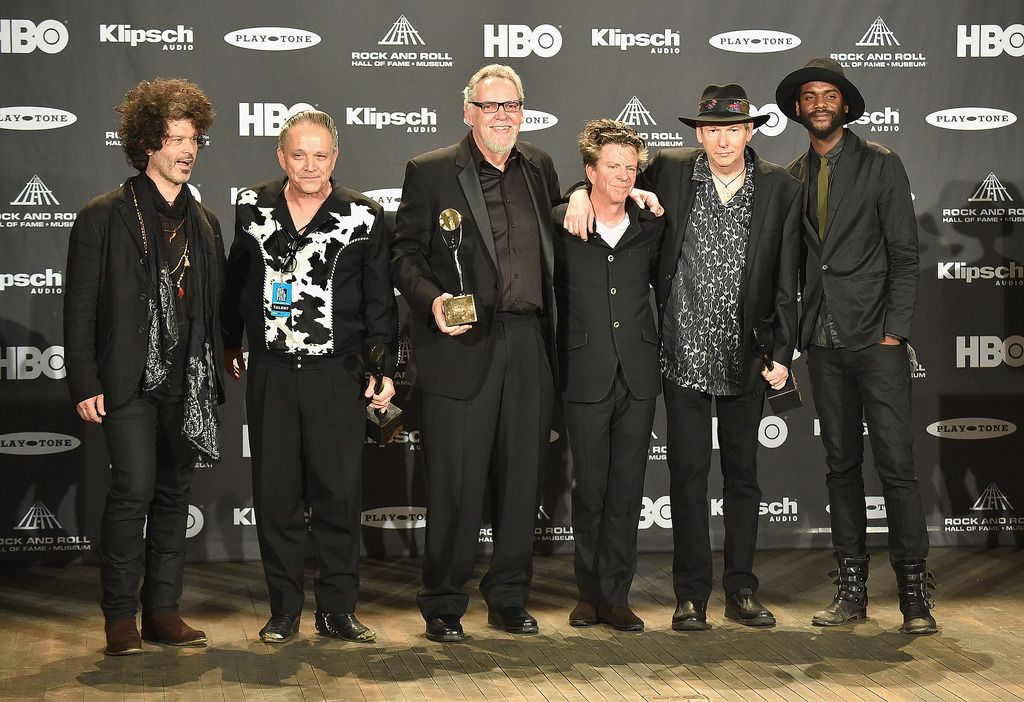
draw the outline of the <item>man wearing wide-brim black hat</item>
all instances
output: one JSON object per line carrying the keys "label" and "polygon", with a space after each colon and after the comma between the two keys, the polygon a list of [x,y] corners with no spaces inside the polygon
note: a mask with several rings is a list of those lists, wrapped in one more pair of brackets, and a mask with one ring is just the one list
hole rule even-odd
{"label": "man wearing wide-brim black hat", "polygon": [[815,625],[839,625],[866,616],[868,561],[863,477],[863,420],[867,423],[874,461],[881,479],[889,526],[889,557],[896,573],[905,634],[927,634],[937,631],[928,591],[933,585],[925,564],[929,543],[913,460],[910,420],[910,334],[918,276],[917,227],[908,177],[898,156],[888,148],[864,140],[843,127],[864,114],[864,99],[836,61],[817,57],[784,78],[776,91],[776,101],[783,113],[809,130],[810,149],[787,167],[804,185],[803,249],[805,254],[799,346],[808,350],[808,364],[826,455],[832,538],[838,564],[837,593],[832,603],[811,618]]}
{"label": "man wearing wide-brim black hat", "polygon": [[[756,597],[759,583],[753,568],[761,493],[756,476],[756,454],[765,390],[785,385],[796,339],[796,297],[799,242],[800,186],[782,167],[762,160],[748,144],[755,130],[768,116],[752,116],[745,90],[738,84],[708,85],[699,100],[696,116],[679,119],[695,129],[700,148],[662,149],[637,180],[658,194],[668,219],[655,281],[662,342],[661,365],[667,414],[668,457],[674,550],[673,582],[677,605],[672,621],[673,630],[707,630],[707,605],[712,589],[712,562],[709,536],[708,483],[712,454],[712,404],[716,407],[724,486],[725,565],[722,581],[726,596],[725,616],[748,626],[774,627],[776,618]],[[587,203],[585,191],[575,192],[569,209]],[[772,371],[765,368],[762,352],[755,343],[755,334],[773,363]]]}

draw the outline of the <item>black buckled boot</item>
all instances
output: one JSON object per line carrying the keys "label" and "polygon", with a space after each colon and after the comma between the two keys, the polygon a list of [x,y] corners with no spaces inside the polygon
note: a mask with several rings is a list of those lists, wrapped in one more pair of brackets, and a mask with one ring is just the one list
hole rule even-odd
{"label": "black buckled boot", "polygon": [[838,569],[830,572],[828,576],[836,579],[832,582],[837,586],[837,592],[831,604],[823,610],[816,612],[812,618],[812,624],[820,626],[836,626],[845,624],[851,620],[866,618],[866,608],[868,600],[866,584],[870,556],[838,558]]}
{"label": "black buckled boot", "polygon": [[937,624],[929,611],[935,606],[931,599],[931,591],[935,589],[934,575],[926,570],[926,563],[924,559],[899,561],[894,564],[897,580],[900,608],[904,618],[900,631],[909,634],[931,634],[937,632]]}

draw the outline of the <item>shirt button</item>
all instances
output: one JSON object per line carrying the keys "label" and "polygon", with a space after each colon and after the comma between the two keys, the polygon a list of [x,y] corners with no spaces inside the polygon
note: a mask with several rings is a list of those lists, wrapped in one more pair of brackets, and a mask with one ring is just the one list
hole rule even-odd
{"label": "shirt button", "polygon": [[144,302],[147,300],[147,296],[143,293],[140,293],[138,297],[138,298],[140,302]]}
{"label": "shirt button", "polygon": [[827,271],[829,270],[829,266],[828,264],[824,264],[821,268],[822,271]]}
{"label": "shirt button", "polygon": [[513,253],[519,253],[519,249],[514,247],[512,250]]}
{"label": "shirt button", "polygon": [[141,335],[141,334],[145,333],[147,327],[143,326],[139,326],[137,329],[137,333]]}
{"label": "shirt button", "polygon": [[296,367],[297,369],[301,369],[302,365],[301,362],[296,362]]}
{"label": "shirt button", "polygon": [[519,304],[519,300],[518,299],[514,299],[513,302],[514,305],[518,305]]}
{"label": "shirt button", "polygon": [[612,254],[608,255],[607,259],[609,262],[613,262],[614,260],[614,255],[610,255]]}
{"label": "shirt button", "polygon": [[613,295],[615,295],[617,291],[615,287],[612,287],[610,290],[610,294]]}
{"label": "shirt button", "polygon": [[620,324],[618,321],[615,321],[612,326],[617,329],[618,327],[619,329]]}
{"label": "shirt button", "polygon": [[519,274],[514,274],[513,277],[514,279],[518,279],[519,278]]}

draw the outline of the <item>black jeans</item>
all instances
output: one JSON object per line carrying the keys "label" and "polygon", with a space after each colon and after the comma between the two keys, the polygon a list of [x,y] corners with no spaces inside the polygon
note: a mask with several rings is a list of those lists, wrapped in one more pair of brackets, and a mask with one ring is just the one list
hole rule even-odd
{"label": "black jeans", "polygon": [[141,596],[143,617],[177,610],[182,590],[188,503],[196,453],[182,433],[183,397],[155,391],[138,396],[106,414],[102,424],[111,460],[111,482],[102,517],[100,552],[102,599],[101,606],[107,621],[135,617],[139,600],[139,582],[144,574]]}
{"label": "black jeans", "polygon": [[873,459],[881,481],[886,510],[891,561],[927,558],[929,545],[927,530],[914,465],[912,447],[910,369],[906,346],[876,344],[858,351],[813,347],[809,350],[808,363],[815,405],[818,412],[828,471],[826,481],[829,493],[832,540],[838,557],[856,557],[866,554],[866,518],[865,491],[862,473],[864,452],[863,421],[867,423]]}

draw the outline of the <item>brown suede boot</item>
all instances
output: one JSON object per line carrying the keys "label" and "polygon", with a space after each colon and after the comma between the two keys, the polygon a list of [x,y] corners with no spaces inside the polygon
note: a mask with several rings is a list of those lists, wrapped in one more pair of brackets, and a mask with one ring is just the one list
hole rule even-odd
{"label": "brown suede boot", "polygon": [[142,653],[142,640],[134,617],[130,618],[105,621],[106,648],[104,654],[114,656],[132,655]]}
{"label": "brown suede boot", "polygon": [[206,644],[207,640],[206,634],[187,625],[181,618],[178,612],[166,612],[149,617],[143,617],[142,624],[142,638],[148,642],[165,644],[175,646],[201,646]]}

